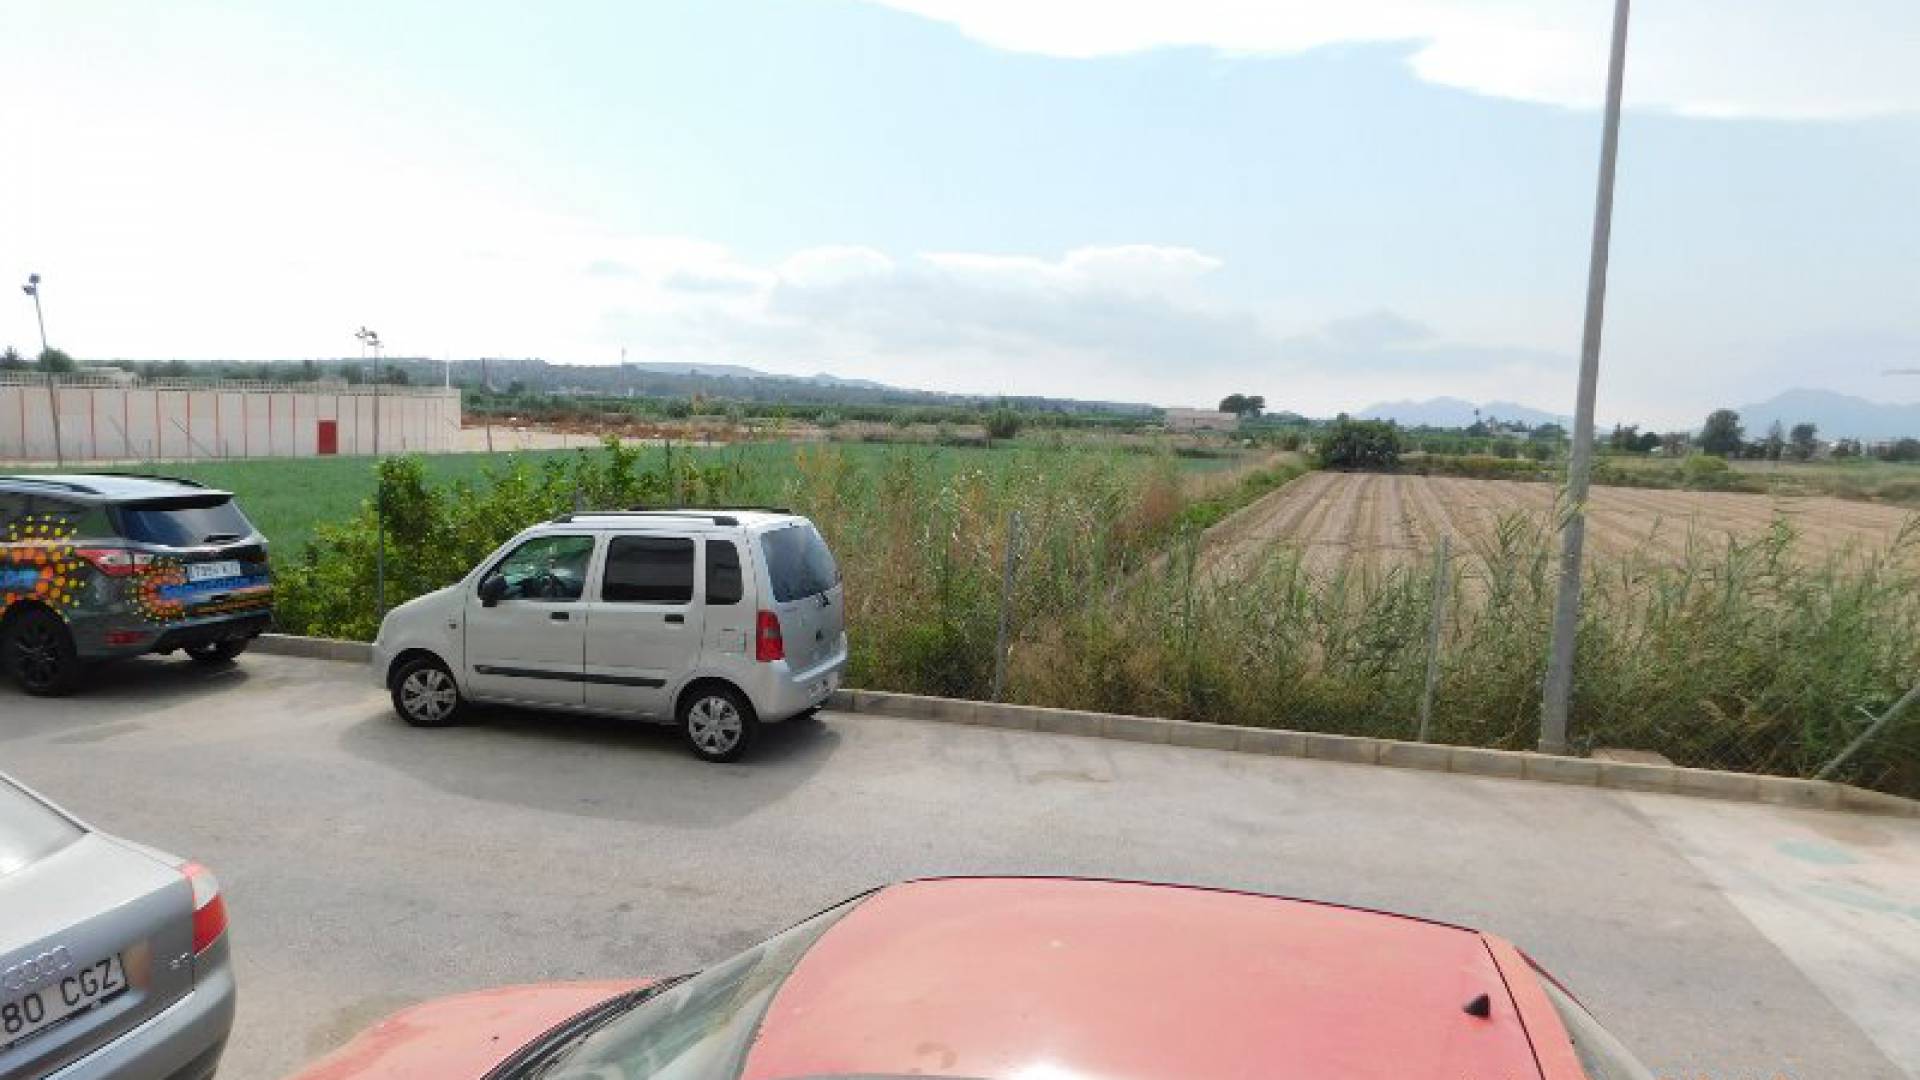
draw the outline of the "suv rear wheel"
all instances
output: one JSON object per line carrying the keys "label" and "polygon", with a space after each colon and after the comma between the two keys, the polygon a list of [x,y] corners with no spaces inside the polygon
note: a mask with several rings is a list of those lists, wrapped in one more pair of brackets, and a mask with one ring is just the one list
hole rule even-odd
{"label": "suv rear wheel", "polygon": [[39,696],[58,696],[73,692],[78,682],[81,666],[71,634],[63,619],[49,610],[33,606],[8,620],[0,637],[0,660],[7,672],[27,693]]}
{"label": "suv rear wheel", "polygon": [[715,762],[731,762],[740,759],[752,744],[758,728],[758,720],[750,703],[733,688],[715,684],[697,687],[682,698],[679,709],[679,724],[690,747],[703,759]]}
{"label": "suv rear wheel", "polygon": [[184,651],[189,658],[196,662],[204,665],[213,666],[230,663],[247,649],[249,642],[245,639],[231,639],[222,641],[210,642],[185,647]]}

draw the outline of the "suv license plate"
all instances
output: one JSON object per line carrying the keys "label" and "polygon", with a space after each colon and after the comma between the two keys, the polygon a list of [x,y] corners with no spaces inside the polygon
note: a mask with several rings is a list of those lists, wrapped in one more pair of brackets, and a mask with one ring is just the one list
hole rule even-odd
{"label": "suv license plate", "polygon": [[113,955],[24,994],[0,1002],[0,1051],[8,1050],[68,1018],[117,996],[128,987],[121,956]]}
{"label": "suv license plate", "polygon": [[236,560],[217,561],[187,564],[189,582],[200,582],[238,577],[241,575],[241,564]]}

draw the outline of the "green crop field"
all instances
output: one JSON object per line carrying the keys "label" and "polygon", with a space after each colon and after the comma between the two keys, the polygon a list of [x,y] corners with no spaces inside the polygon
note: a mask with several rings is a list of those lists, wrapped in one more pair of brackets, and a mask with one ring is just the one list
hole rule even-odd
{"label": "green crop field", "polygon": [[[277,561],[298,557],[314,537],[317,524],[348,521],[375,492],[376,460],[370,456],[168,463],[124,470],[187,478],[235,493],[251,519],[269,539]],[[746,481],[737,502],[778,503],[795,471],[798,455],[819,451],[804,444],[770,442],[721,447],[646,447],[640,450],[642,468],[658,467],[670,453],[702,464],[737,463]],[[893,459],[911,460],[924,466],[933,478],[943,479],[966,469],[1002,470],[1023,463],[1049,460],[1063,453],[1040,445],[1014,444],[995,449],[928,445],[836,443],[834,449],[862,469]],[[591,451],[552,450],[493,454],[477,453],[428,455],[419,457],[430,483],[480,482],[488,468],[501,469],[516,461],[537,468],[549,461],[569,462]],[[1181,471],[1195,475],[1226,472],[1246,463],[1246,455],[1221,451],[1207,456],[1173,456]],[[1101,450],[1119,470],[1140,470],[1154,460],[1154,454]]]}

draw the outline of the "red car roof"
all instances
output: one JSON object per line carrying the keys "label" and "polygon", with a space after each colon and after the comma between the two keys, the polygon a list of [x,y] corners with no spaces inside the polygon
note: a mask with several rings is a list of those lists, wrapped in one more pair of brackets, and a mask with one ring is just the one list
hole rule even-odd
{"label": "red car roof", "polygon": [[[1541,1075],[1511,996],[1481,934],[1433,922],[1308,902],[1185,887],[1058,879],[948,879],[889,886],[853,909],[815,943],[775,996],[741,1074],[750,1080],[830,1075],[912,1075],[991,1077],[1009,1080],[1258,1077],[1522,1080]],[[1465,1007],[1480,994],[1489,998],[1487,1017],[1471,1016]]]}

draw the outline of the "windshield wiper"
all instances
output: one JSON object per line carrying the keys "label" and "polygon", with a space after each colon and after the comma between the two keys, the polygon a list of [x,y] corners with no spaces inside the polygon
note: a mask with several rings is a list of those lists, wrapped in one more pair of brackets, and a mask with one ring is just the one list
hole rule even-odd
{"label": "windshield wiper", "polygon": [[691,978],[691,973],[671,977],[600,1003],[571,1018],[536,1041],[523,1048],[486,1075],[482,1080],[537,1080],[563,1061],[585,1039],[615,1019],[663,992]]}

